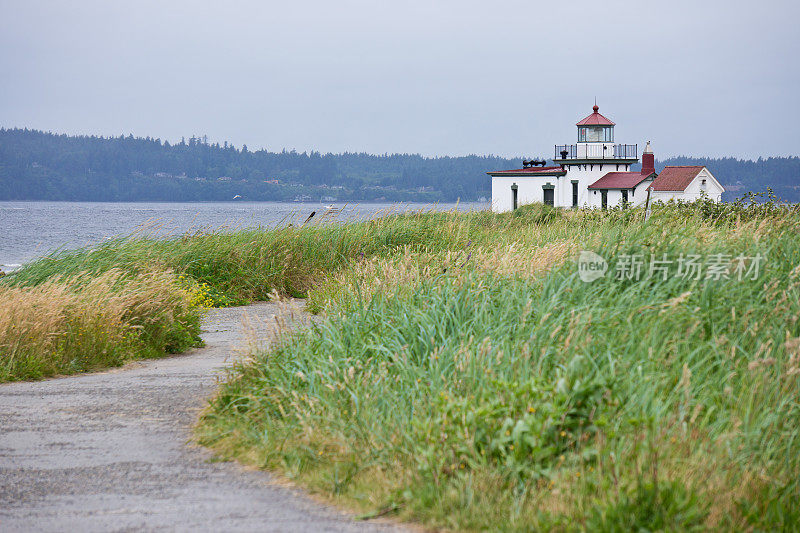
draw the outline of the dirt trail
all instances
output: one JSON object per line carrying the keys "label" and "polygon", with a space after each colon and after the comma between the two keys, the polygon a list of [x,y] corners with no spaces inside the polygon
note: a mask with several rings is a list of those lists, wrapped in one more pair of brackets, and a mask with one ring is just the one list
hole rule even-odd
{"label": "dirt trail", "polygon": [[35,382],[0,385],[0,531],[118,531],[122,530],[287,531],[387,531],[397,529],[391,524],[354,521],[352,517],[330,507],[320,505],[298,491],[275,484],[268,473],[246,470],[234,463],[209,462],[211,455],[204,449],[187,444],[199,409],[213,392],[222,368],[229,366],[247,337],[241,321],[246,314],[257,335],[263,336],[279,310],[276,304],[262,303],[242,308],[212,309],[204,324],[205,347],[184,355],[138,363],[110,371]]}

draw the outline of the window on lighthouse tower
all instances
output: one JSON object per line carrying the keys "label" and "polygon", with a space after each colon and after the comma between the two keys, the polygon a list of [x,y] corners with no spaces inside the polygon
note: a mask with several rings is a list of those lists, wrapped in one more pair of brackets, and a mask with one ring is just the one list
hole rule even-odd
{"label": "window on lighthouse tower", "polygon": [[613,142],[613,127],[607,126],[584,126],[578,128],[578,142]]}

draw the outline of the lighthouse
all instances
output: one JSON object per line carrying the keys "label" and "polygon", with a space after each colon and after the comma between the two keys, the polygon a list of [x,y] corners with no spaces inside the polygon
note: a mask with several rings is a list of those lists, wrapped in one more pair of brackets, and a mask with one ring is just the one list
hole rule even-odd
{"label": "lighthouse", "polygon": [[557,205],[574,207],[613,205],[622,200],[622,193],[611,189],[592,190],[588,188],[609,172],[628,172],[631,165],[638,162],[638,146],[634,144],[615,144],[615,123],[603,115],[599,113],[599,106],[595,104],[590,115],[577,122],[577,144],[555,145],[554,162],[567,171],[569,187],[564,187],[570,193]]}
{"label": "lighthouse", "polygon": [[[655,169],[653,152],[649,140],[642,155],[642,171],[631,171],[631,166],[639,162],[637,144],[622,144],[615,141],[615,123],[599,112],[599,106],[595,103],[591,114],[576,123],[578,140],[572,144],[555,145],[553,165],[547,166],[546,161],[523,161],[523,168],[487,172],[492,180],[492,211],[502,212],[514,209],[520,205],[538,202],[557,207],[574,207],[607,208],[617,206],[624,208],[644,204],[648,188],[662,200],[671,198],[692,201],[700,197],[700,190],[708,191],[710,198],[719,201],[724,190],[705,167],[667,167],[663,170],[672,178],[667,182],[658,179]],[[690,173],[702,186],[690,186],[687,180]],[[693,169],[684,171],[674,171],[679,168]]]}

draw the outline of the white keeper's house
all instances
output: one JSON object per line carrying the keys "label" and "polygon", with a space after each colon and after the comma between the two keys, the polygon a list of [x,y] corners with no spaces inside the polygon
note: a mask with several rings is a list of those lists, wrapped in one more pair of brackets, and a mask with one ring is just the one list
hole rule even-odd
{"label": "white keeper's house", "polygon": [[547,166],[546,161],[523,161],[523,168],[488,172],[492,180],[492,211],[497,212],[509,211],[520,205],[538,202],[560,207],[583,207],[636,206],[645,204],[649,188],[652,202],[674,200],[695,201],[704,194],[714,201],[720,201],[724,189],[705,166],[667,166],[657,175],[654,166],[654,157],[649,140],[642,153],[642,171],[630,171],[630,166],[639,162],[637,144],[616,144],[614,132],[615,123],[599,113],[599,107],[595,105],[591,114],[577,123],[578,135],[576,144],[556,145],[552,166]]}

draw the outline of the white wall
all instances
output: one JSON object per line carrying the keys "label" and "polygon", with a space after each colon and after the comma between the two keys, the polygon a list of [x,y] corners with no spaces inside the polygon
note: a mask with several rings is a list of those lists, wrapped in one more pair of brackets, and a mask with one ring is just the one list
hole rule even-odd
{"label": "white wall", "polygon": [[[578,180],[579,198],[578,207],[601,207],[601,197],[599,192],[595,195],[588,187],[609,172],[624,171],[629,171],[628,165],[609,163],[604,163],[600,164],[592,164],[567,166],[567,175],[561,178],[567,186],[567,194],[562,197],[562,205],[566,207],[572,207],[572,197],[571,180]],[[609,197],[609,206],[616,205]]]}
{"label": "white wall", "polygon": [[[607,207],[610,208],[621,205],[622,195],[621,190],[617,189],[607,189]],[[602,191],[597,189],[591,189],[589,192],[590,198],[589,207],[596,208],[602,208]],[[629,203],[631,199],[631,195],[629,190]],[[634,194],[634,200],[636,199]]]}
{"label": "white wall", "polygon": [[574,165],[570,166],[566,166],[567,173],[564,177],[565,183],[569,185],[567,192],[561,199],[562,203],[565,207],[572,207],[572,189],[571,180],[578,180],[578,207],[584,207],[590,205],[591,199],[587,190],[589,185],[598,179],[607,172],[607,165],[602,165],[604,170],[600,172],[600,165],[585,165],[584,171],[584,165]]}
{"label": "white wall", "polygon": [[[647,196],[647,187],[652,183],[653,179],[649,179],[642,182],[633,189],[628,189],[628,206],[633,207],[644,206]],[[608,194],[607,207],[609,208],[621,206],[622,198],[622,191],[619,189],[608,189]],[[593,189],[588,192],[591,200],[589,207],[602,208],[602,194],[600,190]]]}
{"label": "white wall", "polygon": [[633,206],[644,206],[647,200],[647,188],[653,183],[653,177],[644,181],[637,186],[634,191],[633,195],[629,194],[629,203]]}
{"label": "white wall", "polygon": [[[492,177],[492,208],[494,212],[504,212],[512,209],[512,200],[511,185],[515,182],[518,186],[518,205],[522,205],[537,202],[543,202],[543,193],[542,184],[551,183],[554,187],[554,205],[558,207],[572,207],[572,180],[578,180],[578,207],[601,207],[601,193],[595,194],[587,188],[604,175],[610,172],[630,170],[628,165],[605,162],[601,164],[597,163],[566,166],[567,175],[561,176],[500,176]],[[609,191],[609,208],[617,205],[621,200],[621,191]],[[629,202],[635,203],[644,202],[645,193],[641,193],[637,187],[635,194],[629,196]]]}
{"label": "white wall", "polygon": [[[557,187],[559,181],[563,182],[564,177],[548,176],[533,177],[529,176],[503,176],[501,177],[492,177],[492,211],[497,213],[509,211],[513,209],[512,193],[511,185],[516,183],[518,187],[518,206],[538,202],[543,204],[543,191],[542,186],[549,183]],[[557,191],[554,191],[554,200],[557,200]]]}

